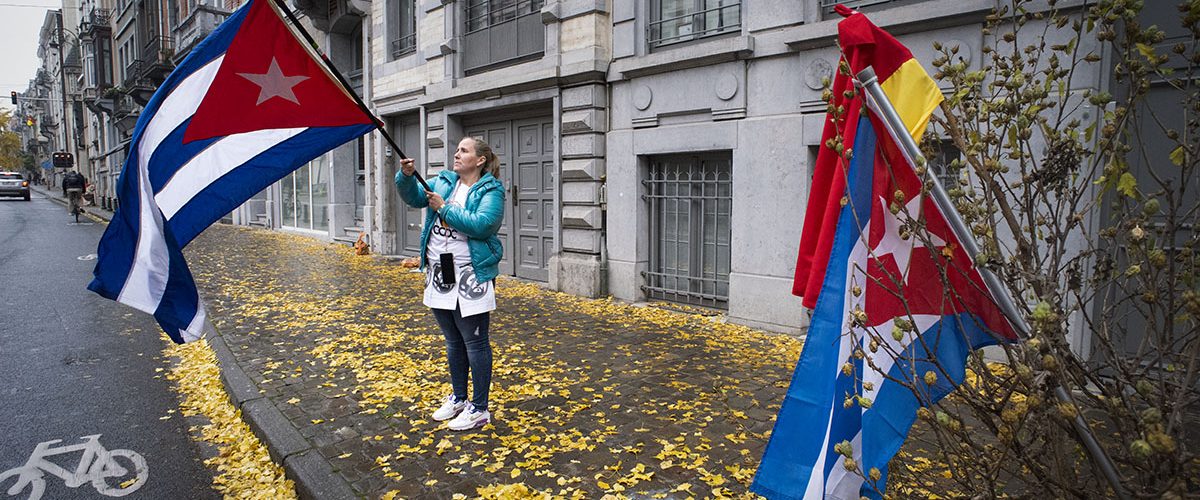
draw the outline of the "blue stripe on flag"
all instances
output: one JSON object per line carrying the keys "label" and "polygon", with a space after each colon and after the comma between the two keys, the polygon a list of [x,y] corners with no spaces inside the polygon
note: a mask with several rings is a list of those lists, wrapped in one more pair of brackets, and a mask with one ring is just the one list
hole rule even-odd
{"label": "blue stripe on flag", "polygon": [[168,282],[163,296],[154,314],[155,319],[175,343],[184,343],[181,332],[191,324],[199,309],[199,298],[193,277],[182,255],[182,246],[177,245],[169,229],[165,234],[167,241],[168,253],[170,257],[169,262]]}
{"label": "blue stripe on flag", "polygon": [[[924,396],[928,404],[934,404],[963,382],[967,358],[972,350],[996,343],[996,338],[985,330],[981,319],[966,312],[955,315],[946,315],[922,334],[920,339],[913,342],[897,358],[887,375],[892,378],[916,383],[918,388],[927,387]],[[887,483],[888,463],[901,447],[913,423],[921,403],[909,387],[885,379],[872,406],[862,417],[862,470],[879,469],[882,474],[878,484],[881,490]],[[869,484],[863,484],[860,495],[876,499],[881,498]],[[928,370],[937,374],[939,380],[932,386],[926,386],[922,378]],[[928,360],[937,358],[939,367]],[[927,347],[933,349],[935,356],[930,356]]]}
{"label": "blue stripe on flag", "polygon": [[[252,3],[248,2],[197,47],[166,80],[142,111],[133,133],[128,156],[117,187],[122,204],[115,214],[99,244],[95,277],[88,288],[107,298],[119,301],[135,262],[139,246],[160,237],[165,242],[136,267],[142,280],[150,281],[149,290],[136,289],[124,302],[144,310],[153,308],[154,317],[175,342],[198,337],[202,329],[201,304],[194,280],[184,261],[181,249],[213,222],[297,167],[351,139],[372,130],[371,124],[308,129],[277,144],[261,144],[266,151],[233,168],[189,198],[185,189],[171,195],[181,197],[171,201],[183,204],[163,225],[162,234],[140,234],[143,210],[156,210],[154,216],[163,217],[158,205],[152,198],[153,207],[141,207],[139,151],[146,128],[169,95],[187,78],[225,52],[241,26]],[[213,148],[216,155],[223,155],[221,137],[184,144],[182,138],[190,118],[170,132],[149,154],[146,183],[157,194],[185,164],[206,149]],[[163,286],[161,275],[166,273],[165,288],[159,290],[153,283]],[[214,163],[211,167],[225,171],[223,167]],[[202,169],[211,165],[196,165]]]}
{"label": "blue stripe on flag", "polygon": [[118,198],[121,204],[107,226],[104,235],[98,243],[97,262],[93,272],[95,279],[88,285],[88,289],[110,300],[117,300],[132,266],[133,260],[140,231],[139,222],[140,200],[137,193],[136,181],[127,182],[127,171],[122,173],[116,188]]}
{"label": "blue stripe on flag", "polygon": [[[226,52],[233,39],[238,32],[246,16],[251,2],[247,2],[219,25],[215,31],[194,47],[184,59],[160,86],[156,92],[155,96],[169,94],[177,85],[193,73],[213,60]],[[152,110],[157,111],[157,105],[153,105],[153,98],[152,103],[147,105],[146,110]]]}
{"label": "blue stripe on flag", "polygon": [[873,166],[876,137],[868,118],[863,115],[858,124],[853,150],[861,153],[854,156],[850,163],[847,194],[849,201],[841,210],[825,278],[807,335],[804,348],[751,488],[753,492],[775,499],[795,499],[803,497],[794,494],[798,489],[802,492],[813,472],[813,465],[821,452],[830,418],[831,405],[841,406],[836,378],[842,361],[838,357],[841,342],[848,263],[849,256],[868,220],[871,208]]}
{"label": "blue stripe on flag", "polygon": [[238,167],[203,189],[179,210],[169,221],[170,227],[181,246],[185,246],[203,230],[251,197],[277,181],[298,167],[329,150],[329,143],[340,144],[373,130],[373,125],[362,124],[339,127],[317,127],[311,128],[281,143]]}
{"label": "blue stripe on flag", "polygon": [[142,131],[170,91],[194,72],[226,51],[244,20],[251,2],[247,2],[222,23],[212,34],[200,43],[168,77],[152,97],[140,115],[128,147],[128,155],[116,187],[117,195],[121,202],[98,245],[98,258],[93,272],[94,278],[87,288],[111,300],[117,300],[132,267],[139,235],[140,203],[137,176],[137,153]]}
{"label": "blue stripe on flag", "polygon": [[185,144],[181,141],[192,118],[187,118],[167,136],[162,141],[152,154],[149,161],[153,168],[149,170],[152,190],[157,194],[166,185],[180,168],[194,157],[222,138],[216,137],[195,141]]}

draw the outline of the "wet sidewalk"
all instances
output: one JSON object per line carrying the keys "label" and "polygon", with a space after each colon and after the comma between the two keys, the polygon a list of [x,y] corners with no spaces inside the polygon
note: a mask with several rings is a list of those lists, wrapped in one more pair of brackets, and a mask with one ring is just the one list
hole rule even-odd
{"label": "wet sidewalk", "polygon": [[421,304],[422,275],[383,259],[356,255],[347,247],[279,232],[215,225],[193,242],[185,252],[220,338],[215,343],[230,392],[279,462],[289,464],[301,493],[310,496],[388,498],[522,497],[530,494],[572,498],[631,497],[668,498],[745,496],[801,347],[795,338],[724,323],[720,318],[569,296],[512,279],[498,280],[498,310],[493,312],[491,331],[495,359],[491,403],[494,423],[473,432],[455,433],[429,417],[449,390],[442,337],[428,309]]}
{"label": "wet sidewalk", "polygon": [[[31,185],[32,192],[42,195],[51,200],[61,204],[65,207],[68,207],[68,199],[63,195],[61,186]],[[87,205],[86,203],[82,206],[84,213],[97,217],[105,221],[110,221],[114,213],[98,205]]]}

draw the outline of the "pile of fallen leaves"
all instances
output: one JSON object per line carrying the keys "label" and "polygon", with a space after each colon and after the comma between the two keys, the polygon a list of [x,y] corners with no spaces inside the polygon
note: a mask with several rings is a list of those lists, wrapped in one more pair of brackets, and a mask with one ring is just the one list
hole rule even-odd
{"label": "pile of fallen leaves", "polygon": [[[728,323],[720,312],[678,306],[656,307],[635,306],[610,299],[589,299],[550,291],[531,283],[501,277],[497,283],[499,309],[492,314],[491,333],[495,359],[491,400],[493,423],[473,432],[453,433],[429,417],[449,390],[443,339],[427,308],[421,304],[424,276],[406,264],[354,254],[349,248],[289,234],[223,226],[212,228],[191,246],[189,258],[214,318],[234,353],[259,371],[249,374],[285,414],[308,415],[342,402],[348,409],[292,421],[307,435],[338,440],[323,453],[337,471],[361,471],[361,492],[370,498],[750,498],[749,487],[802,347],[797,339]],[[903,497],[928,497],[946,488],[929,480],[949,481],[950,470],[916,440],[898,454],[888,492]]]}
{"label": "pile of fallen leaves", "polygon": [[213,480],[214,489],[229,498],[244,498],[281,499],[296,498],[293,482],[285,478],[283,469],[272,461],[267,451],[241,417],[241,412],[231,404],[221,382],[219,369],[213,352],[205,340],[182,345],[169,344],[164,354],[178,359],[167,374],[181,397],[180,411],[186,417],[201,416],[210,423],[191,428],[192,434],[217,447],[218,455],[205,460],[205,464],[218,471]]}
{"label": "pile of fallen leaves", "polygon": [[[331,399],[350,399],[358,408],[352,415],[294,421],[305,433],[324,436],[359,429],[364,417],[386,422],[386,431],[360,434],[338,444],[338,452],[327,455],[335,469],[354,468],[364,456],[373,458],[372,475],[392,482],[366,495],[407,498],[419,496],[506,498],[745,497],[802,345],[795,338],[728,323],[721,314],[700,315],[557,293],[527,282],[501,278],[497,283],[499,309],[492,314],[491,333],[495,359],[491,403],[494,423],[474,432],[452,433],[429,416],[449,390],[442,336],[421,299],[423,275],[396,263],[354,254],[349,248],[282,233],[215,226],[193,244],[190,259],[215,313],[213,318],[234,350],[250,349],[248,358],[262,366],[260,385],[283,409],[313,407]],[[298,389],[320,380],[318,391]],[[251,260],[242,247],[255,249]]]}

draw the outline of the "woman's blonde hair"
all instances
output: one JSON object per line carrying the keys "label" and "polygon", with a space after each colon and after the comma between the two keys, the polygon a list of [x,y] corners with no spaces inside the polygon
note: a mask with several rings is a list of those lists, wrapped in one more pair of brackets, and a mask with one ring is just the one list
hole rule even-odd
{"label": "woman's blonde hair", "polygon": [[474,151],[477,156],[485,158],[484,171],[490,173],[499,180],[500,176],[500,160],[488,143],[482,139],[477,137],[471,137],[475,144]]}

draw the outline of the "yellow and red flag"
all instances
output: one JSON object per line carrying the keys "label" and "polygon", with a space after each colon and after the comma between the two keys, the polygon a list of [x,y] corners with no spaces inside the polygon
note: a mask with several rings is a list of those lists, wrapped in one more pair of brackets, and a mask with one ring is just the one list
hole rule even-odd
{"label": "yellow and red flag", "polygon": [[803,306],[813,309],[822,284],[840,208],[839,202],[845,187],[845,169],[849,166],[829,144],[840,135],[845,149],[853,144],[862,106],[862,94],[857,92],[848,98],[845,91],[855,91],[851,76],[869,66],[873,67],[881,85],[914,138],[919,141],[933,112],[944,99],[937,86],[907,48],[885,31],[876,26],[863,14],[838,4],[835,10],[846,18],[838,24],[839,40],[843,55],[842,62],[849,66],[849,75],[836,70],[832,88],[834,107],[844,109],[844,114],[834,122],[831,116],[825,125],[817,160],[814,167],[813,186],[829,186],[830,189],[814,190],[810,195],[796,267],[793,294],[803,297]]}

